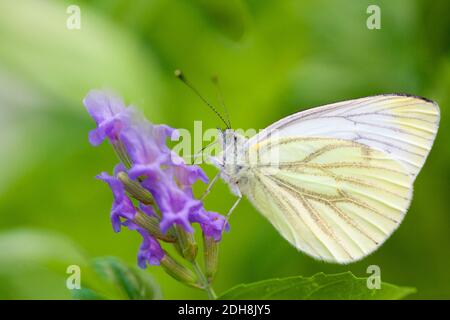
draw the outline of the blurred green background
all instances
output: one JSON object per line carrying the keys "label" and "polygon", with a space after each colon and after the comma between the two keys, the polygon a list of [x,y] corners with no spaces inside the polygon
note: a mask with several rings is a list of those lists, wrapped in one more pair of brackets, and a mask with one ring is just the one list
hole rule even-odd
{"label": "blurred green background", "polygon": [[[437,101],[441,108],[441,125],[433,150],[415,184],[414,201],[402,225],[380,250],[358,263],[342,266],[318,262],[298,252],[279,236],[267,221],[245,200],[231,218],[232,231],[225,235],[221,248],[220,267],[214,287],[219,293],[239,283],[293,275],[309,276],[320,271],[331,273],[350,271],[359,276],[366,276],[366,268],[372,264],[380,265],[382,281],[416,287],[419,291],[411,298],[450,298],[450,221],[449,202],[450,180],[449,114],[450,96],[450,5],[449,1],[401,0],[378,1],[344,0],[289,1],[261,0],[148,0],[57,1],[1,0],[0,8],[0,298],[70,298],[63,275],[42,266],[36,256],[40,249],[50,256],[69,252],[62,245],[55,249],[51,234],[61,234],[70,239],[90,257],[115,255],[130,264],[135,264],[140,238],[138,234],[126,230],[116,235],[112,230],[108,216],[112,198],[108,187],[93,178],[99,171],[111,170],[117,160],[107,143],[95,149],[88,144],[87,133],[95,126],[82,105],[82,99],[91,88],[110,88],[141,109],[152,122],[192,129],[194,120],[203,120],[204,128],[220,126],[219,120],[188,90],[173,77],[173,70],[180,67],[206,96],[215,102],[215,91],[209,80],[212,74],[219,76],[234,128],[262,128],[284,116],[317,105],[380,93],[402,92],[424,96]],[[205,294],[177,283],[156,266],[147,269],[161,285],[165,298],[204,298]],[[225,213],[234,201],[222,182],[214,191],[206,203],[208,209]],[[68,4],[78,4],[81,9],[81,30],[68,30],[66,26]],[[378,4],[381,9],[381,30],[368,30],[366,26],[368,4]],[[39,230],[48,237],[48,245],[38,237],[26,236],[17,240],[15,230],[24,230],[20,234],[29,236],[31,230]],[[215,169],[205,168],[211,177]]]}

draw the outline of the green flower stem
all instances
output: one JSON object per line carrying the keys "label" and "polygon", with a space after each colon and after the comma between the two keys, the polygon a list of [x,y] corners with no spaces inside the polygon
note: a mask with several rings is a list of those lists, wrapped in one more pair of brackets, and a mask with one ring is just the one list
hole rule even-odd
{"label": "green flower stem", "polygon": [[196,260],[197,250],[197,245],[193,236],[182,228],[176,225],[173,229],[177,240],[174,244],[176,249],[181,256],[185,259],[190,262],[197,276],[201,286],[200,288],[206,291],[208,295],[209,299],[213,300],[217,299],[217,295],[216,295],[207,278],[198,264]]}
{"label": "green flower stem", "polygon": [[217,296],[212,287],[205,276],[198,264],[197,261],[193,261],[192,264],[193,268],[197,275],[199,279],[202,284],[202,288],[206,291],[210,300],[214,300],[217,299]]}

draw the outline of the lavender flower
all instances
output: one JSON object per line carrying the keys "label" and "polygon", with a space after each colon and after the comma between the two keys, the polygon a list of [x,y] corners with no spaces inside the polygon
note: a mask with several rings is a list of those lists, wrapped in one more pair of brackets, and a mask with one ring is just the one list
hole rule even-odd
{"label": "lavender flower", "polygon": [[102,91],[96,90],[91,90],[83,101],[84,105],[91,116],[97,124],[97,128],[90,131],[89,136],[89,140],[92,145],[97,146],[107,138],[109,138],[113,143],[117,141],[120,130],[127,124],[123,121],[126,117],[126,109],[123,102],[120,98]]}
{"label": "lavender flower", "polygon": [[146,231],[143,229],[137,229],[141,234],[143,238],[143,241],[140,248],[138,255],[138,265],[142,268],[146,268],[146,264],[155,265],[159,265],[165,254],[160,245],[159,242]]}
{"label": "lavender flower", "polygon": [[122,183],[117,177],[108,175],[106,172],[102,172],[97,178],[107,183],[110,187],[113,193],[114,199],[111,211],[111,220],[113,228],[115,232],[120,232],[122,223],[121,218],[127,220],[132,220],[136,214],[136,210],[132,202],[128,197],[125,192],[124,187]]}
{"label": "lavender flower", "polygon": [[[97,178],[107,183],[110,187],[113,193],[114,199],[111,211],[111,220],[114,232],[119,232],[122,225],[127,227],[131,230],[135,230],[139,232],[143,238],[142,244],[138,253],[138,265],[145,269],[147,262],[151,265],[159,265],[161,260],[164,256],[164,252],[156,239],[152,236],[143,228],[138,225],[134,220],[137,213],[137,210],[131,200],[126,194],[123,183],[116,177],[118,173],[122,171],[123,166],[117,165],[115,171],[115,175],[111,176],[105,172],[102,172]],[[139,207],[143,213],[153,217],[155,214],[153,210],[150,206],[139,204]]]}
{"label": "lavender flower", "polygon": [[192,222],[198,222],[202,229],[205,236],[212,237],[216,242],[221,240],[222,235],[223,231],[229,231],[229,225],[224,216],[223,216],[216,212],[208,211],[202,209],[193,214],[191,218]]}
{"label": "lavender flower", "polygon": [[146,230],[142,228],[135,223],[131,221],[126,221],[125,224],[130,230],[134,230],[138,231],[141,235],[143,239],[143,241],[140,247],[138,254],[138,264],[142,269],[146,268],[147,263],[151,265],[160,265],[160,261],[164,258],[165,254],[161,246],[157,240]]}
{"label": "lavender flower", "polygon": [[[138,265],[143,268],[148,264],[157,265],[164,261],[166,254],[158,241],[153,228],[149,229],[137,223],[136,214],[144,214],[159,222],[159,228],[162,233],[169,233],[172,227],[178,225],[189,233],[193,233],[192,223],[199,223],[205,236],[213,238],[216,242],[221,240],[222,232],[230,229],[224,217],[215,212],[210,212],[205,210],[201,201],[195,199],[191,186],[197,181],[208,182],[208,178],[198,166],[188,165],[177,155],[167,147],[166,142],[168,138],[177,138],[177,131],[165,125],[154,125],[149,122],[136,110],[130,107],[126,108],[122,100],[103,91],[94,90],[89,93],[84,100],[84,104],[98,126],[89,133],[89,141],[95,146],[99,144],[106,139],[110,141],[122,162],[115,168],[113,177],[104,172],[96,177],[108,183],[113,193],[114,199],[111,211],[111,219],[114,231],[119,232],[122,226],[138,231],[144,239],[138,254]],[[154,205],[143,204],[136,200],[136,205],[126,193],[139,187],[145,192],[150,192],[154,201]],[[132,188],[117,177],[120,172],[125,173],[133,184]],[[137,195],[133,199],[140,199]]]}

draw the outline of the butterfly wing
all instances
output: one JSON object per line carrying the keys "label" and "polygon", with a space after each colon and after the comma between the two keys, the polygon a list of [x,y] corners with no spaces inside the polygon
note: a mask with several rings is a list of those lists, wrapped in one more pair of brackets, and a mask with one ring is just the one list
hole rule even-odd
{"label": "butterfly wing", "polygon": [[382,151],[401,163],[413,177],[417,176],[430,150],[437,132],[439,123],[439,108],[437,104],[427,99],[412,96],[388,94],[341,102],[311,109],[291,115],[273,124],[248,141],[250,146],[268,138],[275,133],[280,137],[303,136],[318,136],[342,139],[358,142]]}
{"label": "butterfly wing", "polygon": [[[348,140],[318,137],[297,137],[268,139],[252,145],[248,150],[250,159],[259,159],[256,164],[250,166],[245,184],[241,186],[241,190],[286,239],[298,249],[316,258],[330,262],[346,263],[360,259],[377,249],[390,235],[402,221],[411,200],[413,178],[401,164],[383,152],[363,144]],[[274,153],[278,155],[277,163],[273,161]]]}

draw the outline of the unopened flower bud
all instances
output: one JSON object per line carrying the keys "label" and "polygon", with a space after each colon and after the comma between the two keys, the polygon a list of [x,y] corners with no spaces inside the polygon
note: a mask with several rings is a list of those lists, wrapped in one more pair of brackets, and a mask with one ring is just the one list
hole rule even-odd
{"label": "unopened flower bud", "polygon": [[138,225],[146,230],[153,236],[156,238],[165,242],[170,242],[172,243],[176,241],[176,239],[173,235],[169,234],[163,234],[159,226],[160,221],[157,217],[151,216],[148,215],[138,210],[134,218],[134,220]]}
{"label": "unopened flower bud", "polygon": [[161,265],[166,272],[175,279],[183,283],[196,288],[201,288],[201,285],[198,283],[196,275],[189,269],[182,265],[174,259],[165,251],[165,255],[161,261]]}
{"label": "unopened flower bud", "polygon": [[119,159],[126,168],[131,168],[131,162],[127,152],[122,142],[118,140],[119,141],[114,141],[112,144],[115,151]]}
{"label": "unopened flower bud", "polygon": [[150,192],[144,188],[139,184],[139,182],[133,180],[128,177],[127,173],[123,172],[119,172],[117,176],[119,180],[123,183],[125,189],[130,196],[139,201],[145,205],[150,205],[154,204],[153,198]]}
{"label": "unopened flower bud", "polygon": [[218,267],[218,259],[219,247],[219,243],[214,240],[213,237],[207,236],[203,234],[204,261],[205,265],[205,275],[209,283],[211,283],[217,271]]}
{"label": "unopened flower bud", "polygon": [[181,256],[189,261],[194,261],[197,254],[198,248],[193,234],[186,231],[181,226],[177,225],[173,228],[175,228],[175,233],[177,237],[177,241],[175,246],[177,250]]}

